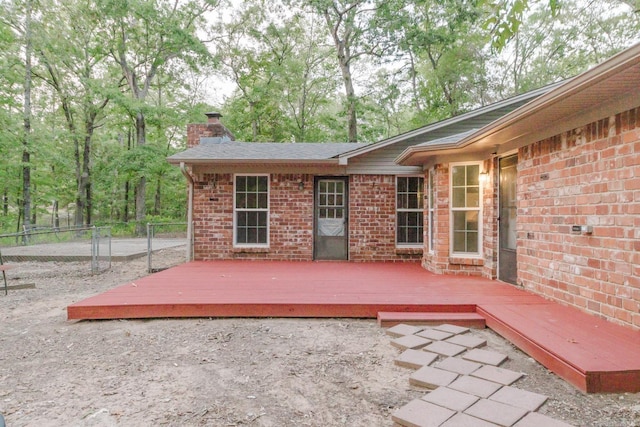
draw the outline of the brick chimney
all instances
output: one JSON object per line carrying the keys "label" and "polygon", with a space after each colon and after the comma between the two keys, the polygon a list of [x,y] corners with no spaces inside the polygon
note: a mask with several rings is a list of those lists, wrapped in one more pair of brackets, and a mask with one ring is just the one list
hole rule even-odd
{"label": "brick chimney", "polygon": [[207,124],[187,124],[187,148],[191,148],[200,144],[200,139],[204,137],[228,137],[231,141],[235,140],[234,135],[220,122],[221,114],[217,112],[206,113],[207,119]]}

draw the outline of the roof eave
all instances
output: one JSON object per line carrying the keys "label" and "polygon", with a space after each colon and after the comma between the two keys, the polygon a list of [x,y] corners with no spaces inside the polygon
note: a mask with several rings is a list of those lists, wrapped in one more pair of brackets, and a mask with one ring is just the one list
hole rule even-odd
{"label": "roof eave", "polygon": [[[537,115],[543,115],[545,110],[557,105],[562,107],[562,103],[571,97],[584,95],[588,90],[606,82],[612,77],[634,68],[640,69],[640,44],[637,44],[606,61],[581,74],[489,124],[454,144],[409,147],[396,158],[396,163],[403,165],[411,165],[422,164],[429,157],[463,150],[468,147],[474,147],[477,152],[492,147],[504,146],[510,150],[562,132],[562,127],[548,125],[531,130],[516,128],[516,124],[521,124]],[[566,111],[564,116],[555,118],[555,123],[562,123],[565,128],[571,128],[579,123],[578,117],[584,117],[589,123],[597,111],[602,118],[606,110],[618,110],[623,111],[631,107],[633,103],[629,99],[637,98],[637,93],[610,93],[610,101],[604,101],[597,105],[581,111]],[[510,128],[515,129],[515,134],[506,139],[498,136]]]}
{"label": "roof eave", "polygon": [[368,153],[405,140],[427,134],[436,130],[450,126],[507,106],[530,98],[535,99],[562,84],[559,82],[512,97],[459,115],[430,124],[422,127],[358,149],[340,155],[340,158],[347,164],[349,158]]}
{"label": "roof eave", "polygon": [[265,164],[272,165],[280,165],[285,164],[289,165],[294,164],[300,164],[301,166],[318,165],[338,165],[340,161],[336,158],[326,159],[173,159],[170,157],[166,159],[170,164],[179,165],[182,163],[189,165],[223,165],[227,166],[234,165],[261,165]]}
{"label": "roof eave", "polygon": [[[402,152],[394,161],[397,164],[404,166],[419,166],[424,164],[426,159],[435,155],[445,155],[454,154],[458,152],[469,145],[462,141],[455,143],[432,145],[425,147],[415,146],[409,147]],[[478,147],[478,150],[473,151],[483,152],[486,151],[484,147]]]}

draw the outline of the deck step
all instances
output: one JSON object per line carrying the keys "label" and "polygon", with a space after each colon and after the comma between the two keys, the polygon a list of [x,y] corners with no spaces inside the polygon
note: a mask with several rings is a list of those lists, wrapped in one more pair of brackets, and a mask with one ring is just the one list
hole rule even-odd
{"label": "deck step", "polygon": [[477,309],[486,319],[488,327],[505,338],[553,372],[586,393],[628,392],[633,393],[640,393],[640,332],[607,321],[572,308],[549,302],[542,304],[479,305]]}
{"label": "deck step", "polygon": [[473,328],[482,329],[486,327],[485,318],[479,314],[474,312],[378,312],[377,319],[380,326],[385,328],[394,326],[398,324],[423,325],[436,325],[444,323]]}

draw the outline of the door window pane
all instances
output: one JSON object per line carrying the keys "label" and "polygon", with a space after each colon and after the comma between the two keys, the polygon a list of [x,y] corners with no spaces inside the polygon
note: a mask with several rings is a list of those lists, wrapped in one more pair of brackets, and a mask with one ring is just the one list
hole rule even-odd
{"label": "door window pane", "polygon": [[345,182],[341,180],[324,179],[319,181],[317,200],[318,217],[317,230],[318,236],[333,237],[344,237],[346,232],[345,226],[346,224],[345,219]]}

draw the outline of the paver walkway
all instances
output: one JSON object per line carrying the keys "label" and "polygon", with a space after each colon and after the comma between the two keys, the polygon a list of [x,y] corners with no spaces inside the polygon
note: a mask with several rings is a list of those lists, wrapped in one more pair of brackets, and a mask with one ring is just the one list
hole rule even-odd
{"label": "paver walkway", "polygon": [[[539,426],[552,427],[570,427],[567,423],[536,412],[547,401],[548,397],[511,386],[524,374],[495,366],[507,360],[507,356],[488,349],[479,350],[475,348],[487,342],[469,333],[469,329],[445,325],[421,329],[415,326],[401,324],[386,330],[395,342],[403,339],[408,342],[415,338],[426,336],[432,337],[433,344],[447,344],[444,340],[470,344],[458,355],[449,357],[431,352],[428,345],[419,350],[407,348],[395,360],[396,365],[416,370],[408,376],[411,384],[431,391],[419,399],[412,400],[391,415],[396,427],[453,427],[470,426],[479,427],[488,426],[521,427]],[[448,331],[446,335],[439,335],[443,331]]]}

